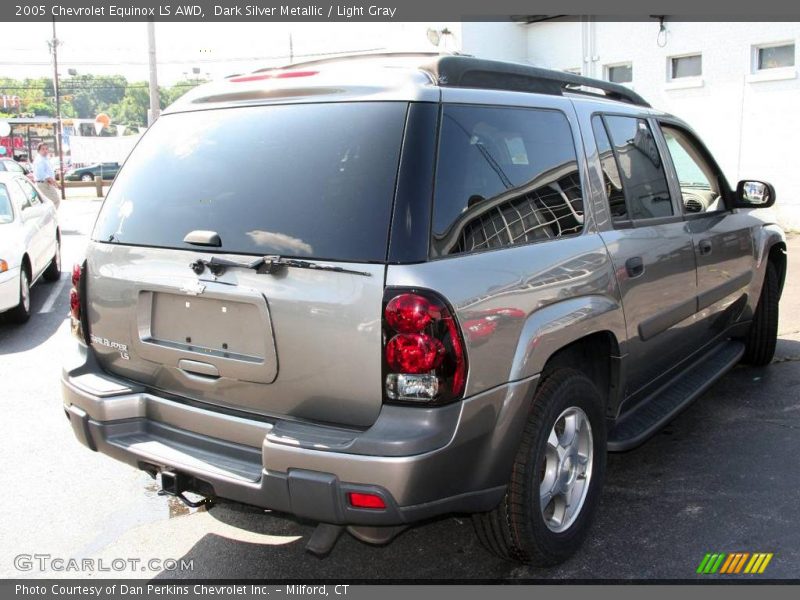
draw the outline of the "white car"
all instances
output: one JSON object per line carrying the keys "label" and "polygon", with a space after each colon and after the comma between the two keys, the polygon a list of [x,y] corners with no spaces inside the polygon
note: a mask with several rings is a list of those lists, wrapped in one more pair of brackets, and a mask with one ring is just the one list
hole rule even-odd
{"label": "white car", "polygon": [[13,321],[21,323],[30,318],[30,288],[40,277],[50,282],[60,278],[60,233],[58,225],[56,208],[50,200],[40,195],[36,189],[24,176],[14,173],[0,172],[0,313],[7,311],[6,316]]}

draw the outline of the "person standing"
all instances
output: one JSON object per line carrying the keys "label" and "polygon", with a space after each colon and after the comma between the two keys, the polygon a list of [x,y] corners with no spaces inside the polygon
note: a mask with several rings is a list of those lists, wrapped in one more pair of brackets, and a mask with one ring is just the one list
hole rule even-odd
{"label": "person standing", "polygon": [[41,194],[53,202],[54,206],[58,209],[61,200],[60,195],[55,178],[55,173],[49,158],[49,149],[46,143],[43,142],[37,145],[37,155],[33,164],[33,169],[34,179]]}

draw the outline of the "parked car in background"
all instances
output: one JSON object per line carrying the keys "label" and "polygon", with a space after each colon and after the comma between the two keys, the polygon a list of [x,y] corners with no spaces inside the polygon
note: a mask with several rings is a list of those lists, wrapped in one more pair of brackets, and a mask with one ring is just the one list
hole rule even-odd
{"label": "parked car in background", "polygon": [[30,287],[41,278],[47,281],[59,280],[60,274],[60,237],[56,209],[51,201],[39,195],[35,187],[21,174],[16,173],[0,172],[0,311],[12,321],[22,323],[30,318]]}
{"label": "parked car in background", "polygon": [[0,172],[6,172],[18,174],[26,176],[29,180],[33,181],[33,177],[31,167],[27,164],[18,162],[18,161],[8,158],[0,158]]}
{"label": "parked car in background", "polygon": [[84,167],[74,168],[68,171],[65,175],[65,181],[93,181],[98,176],[105,181],[109,181],[115,178],[120,167],[119,163],[115,162],[106,162],[104,163],[99,163]]}
{"label": "parked car in background", "polygon": [[[473,513],[477,535],[487,548],[504,558],[548,566],[570,557],[585,536],[599,502],[608,451],[626,451],[647,440],[739,362],[765,367],[775,352],[779,301],[786,273],[785,235],[774,219],[775,191],[766,181],[742,181],[731,188],[710,152],[685,122],[659,111],[626,86],[523,65],[456,56],[387,56],[326,60],[230,78],[194,89],[164,112],[132,153],[103,204],[83,263],[73,270],[71,327],[77,343],[64,360],[63,404],[77,438],[88,447],[159,477],[163,491],[186,500],[184,492],[245,503],[321,523],[307,547],[325,554],[344,528],[363,542],[386,543],[403,527],[448,513]],[[627,492],[636,500],[652,482],[640,481]]]}

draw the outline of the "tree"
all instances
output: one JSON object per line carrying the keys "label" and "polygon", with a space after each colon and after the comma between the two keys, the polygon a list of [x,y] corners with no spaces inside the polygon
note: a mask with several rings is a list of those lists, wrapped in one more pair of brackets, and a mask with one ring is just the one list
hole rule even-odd
{"label": "tree", "polygon": [[[135,127],[146,126],[149,103],[148,83],[144,81],[129,82],[122,75],[100,76],[85,74],[62,78],[60,82],[61,110],[62,116],[87,119],[93,119],[101,112],[107,112],[115,123]],[[20,113],[32,113],[39,116],[56,116],[53,82],[51,78],[22,79],[0,78],[0,95],[11,95],[20,97]],[[194,87],[206,81],[196,79],[182,81],[160,89],[160,104],[163,109]],[[111,131],[104,131],[101,135],[111,135]]]}
{"label": "tree", "polygon": [[111,109],[111,117],[114,122],[134,127],[139,126],[143,126],[147,124],[147,113],[149,106],[149,94],[146,82],[132,82],[127,88],[123,97],[120,102]]}

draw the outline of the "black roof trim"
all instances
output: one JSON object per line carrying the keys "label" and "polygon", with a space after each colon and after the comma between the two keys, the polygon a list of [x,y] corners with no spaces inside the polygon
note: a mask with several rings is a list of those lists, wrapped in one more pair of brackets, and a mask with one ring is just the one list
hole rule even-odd
{"label": "black roof trim", "polygon": [[430,73],[441,87],[466,87],[515,91],[556,95],[568,93],[592,94],[582,86],[603,91],[602,97],[644,107],[651,107],[640,95],[622,85],[578,75],[521,64],[475,58],[464,56],[441,56],[422,68]]}

